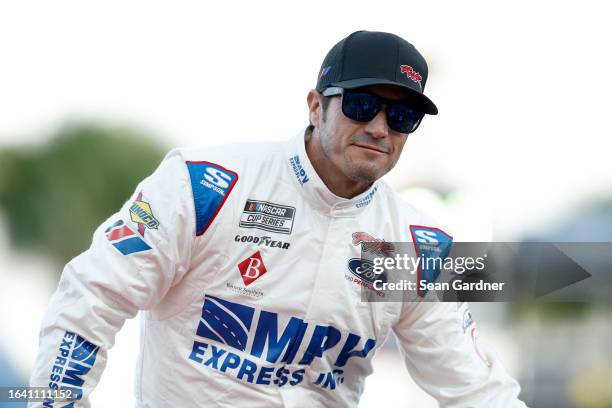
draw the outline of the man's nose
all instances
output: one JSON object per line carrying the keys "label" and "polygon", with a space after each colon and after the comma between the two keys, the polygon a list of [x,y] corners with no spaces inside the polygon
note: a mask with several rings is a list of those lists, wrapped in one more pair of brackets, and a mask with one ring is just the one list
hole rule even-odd
{"label": "man's nose", "polygon": [[382,138],[388,136],[388,126],[386,116],[386,112],[382,109],[365,127],[365,132],[369,135],[374,138]]}

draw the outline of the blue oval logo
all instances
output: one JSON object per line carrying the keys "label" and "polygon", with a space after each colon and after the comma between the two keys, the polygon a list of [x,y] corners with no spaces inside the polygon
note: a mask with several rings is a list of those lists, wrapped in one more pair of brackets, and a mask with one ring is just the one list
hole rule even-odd
{"label": "blue oval logo", "polygon": [[353,275],[371,284],[376,280],[380,280],[385,281],[384,273],[382,274],[376,274],[373,269],[373,263],[367,260],[359,258],[353,258],[348,261],[348,268]]}

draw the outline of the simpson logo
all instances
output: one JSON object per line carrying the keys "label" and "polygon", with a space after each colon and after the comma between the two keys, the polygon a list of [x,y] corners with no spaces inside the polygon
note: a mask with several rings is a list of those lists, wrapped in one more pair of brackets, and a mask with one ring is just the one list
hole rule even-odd
{"label": "simpson logo", "polygon": [[204,171],[203,177],[200,184],[207,188],[212,190],[222,196],[226,194],[228,188],[233,180],[231,174],[227,172],[215,167],[210,166],[204,168],[205,172]]}
{"label": "simpson logo", "polygon": [[213,163],[203,161],[199,162],[186,162],[189,171],[193,193],[196,217],[196,235],[202,235],[209,227],[229,196],[238,179],[238,174]]}
{"label": "simpson logo", "polygon": [[291,243],[280,241],[274,240],[268,236],[259,237],[250,235],[246,236],[236,235],[235,238],[235,242],[250,243],[260,246],[264,246],[274,248],[288,249]]}
{"label": "simpson logo", "polygon": [[425,249],[432,252],[442,253],[445,248],[450,249],[450,244],[452,244],[452,236],[437,228],[414,225],[410,225],[410,230],[414,244],[418,244],[419,248]]}
{"label": "simpson logo", "polygon": [[151,208],[149,203],[142,201],[142,192],[140,192],[130,208],[130,216],[132,221],[138,224],[138,231],[141,236],[144,237],[145,227],[151,229],[157,229],[160,223],[154,216]]}
{"label": "simpson logo", "polygon": [[[87,341],[82,337],[72,332],[65,332],[58,350],[49,378],[49,388],[55,390],[64,390],[71,391],[71,394],[74,399],[82,399],[83,393],[84,378],[94,365],[96,360],[99,347],[94,344]],[[52,399],[46,399],[42,405],[46,407],[53,407],[55,401]],[[72,407],[74,403],[70,403],[64,407]]]}
{"label": "simpson logo", "polygon": [[137,236],[135,232],[124,223],[123,220],[119,220],[108,228],[105,232],[107,240],[120,252],[124,255],[145,251],[152,249],[144,240]]}
{"label": "simpson logo", "polygon": [[[351,358],[367,358],[368,354],[376,345],[376,339],[362,339],[359,335],[337,329],[332,326],[322,325],[296,317],[284,318],[280,322],[278,313],[262,310],[257,313],[255,308],[206,295],[202,309],[202,313],[196,334],[200,338],[194,341],[189,359],[199,364],[224,373],[246,383],[267,386],[294,386],[304,381],[325,389],[333,390],[343,383],[343,368]],[[323,359],[331,369],[321,372],[310,368],[315,359]],[[300,346],[307,343],[305,349]]]}
{"label": "simpson logo", "polygon": [[306,184],[309,180],[309,179],[306,172],[301,163],[300,158],[297,154],[289,159],[291,165],[298,181],[301,185]]}
{"label": "simpson logo", "polygon": [[262,259],[259,251],[258,251],[237,265],[243,280],[246,287],[262,276],[268,271]]}
{"label": "simpson logo", "polygon": [[407,77],[418,83],[420,87],[421,86],[422,76],[411,67],[412,66],[406,65],[401,65],[400,68],[401,73],[405,73]]}
{"label": "simpson logo", "polygon": [[362,251],[374,253],[374,254],[384,256],[388,256],[392,254],[395,250],[393,244],[386,242],[382,239],[378,239],[369,234],[365,232],[355,232],[352,236],[352,245],[357,246],[362,245]]}
{"label": "simpson logo", "polygon": [[[417,269],[417,282],[424,280],[431,283],[436,281],[440,273],[440,268],[435,266],[442,264],[444,260],[448,257],[452,244],[452,236],[437,228],[415,225],[409,227],[412,237],[413,243],[417,257],[425,259],[432,259],[440,258],[442,262],[424,262],[431,267],[422,268],[423,262],[420,262]],[[427,291],[422,291],[420,284],[417,290],[419,296],[424,297]]]}
{"label": "simpson logo", "polygon": [[240,227],[247,228],[255,228],[271,232],[287,234],[291,234],[292,230],[295,213],[295,208],[291,207],[267,202],[254,200],[247,200],[239,224]]}

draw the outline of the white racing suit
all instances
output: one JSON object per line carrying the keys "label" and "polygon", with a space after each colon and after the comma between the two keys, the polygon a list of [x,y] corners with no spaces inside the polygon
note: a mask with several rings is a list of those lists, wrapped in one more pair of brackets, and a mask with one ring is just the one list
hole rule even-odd
{"label": "white racing suit", "polygon": [[434,237],[443,233],[424,216],[400,200],[382,180],[354,199],[339,198],[328,190],[309,162],[302,132],[286,143],[263,143],[171,151],[152,175],[140,183],[131,199],[95,231],[91,247],[67,264],[42,324],[39,353],[29,385],[70,390],[81,398],[73,404],[50,400],[29,406],[89,406],[88,399],[105,367],[108,352],[125,320],[142,310],[141,341],[135,393],[137,407],[357,407],[366,377],[372,372],[372,357],[393,329],[397,337],[406,366],[417,383],[446,407],[516,407],[525,405],[517,399],[520,387],[504,370],[493,354],[475,348],[473,320],[466,321],[467,306],[454,303],[361,302],[361,292],[368,283],[360,274],[358,259],[367,236],[374,240],[412,242],[413,236]]}

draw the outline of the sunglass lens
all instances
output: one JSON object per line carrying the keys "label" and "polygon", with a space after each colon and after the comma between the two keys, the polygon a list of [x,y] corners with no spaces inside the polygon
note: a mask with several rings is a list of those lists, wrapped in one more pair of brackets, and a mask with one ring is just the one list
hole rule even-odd
{"label": "sunglass lens", "polygon": [[410,133],[416,129],[423,116],[423,114],[404,104],[395,104],[387,108],[387,119],[389,127],[394,130],[403,133]]}
{"label": "sunglass lens", "polygon": [[343,96],[342,105],[343,113],[351,119],[358,121],[366,122],[372,120],[381,109],[380,101],[375,97],[366,93],[358,93],[346,92]]}

